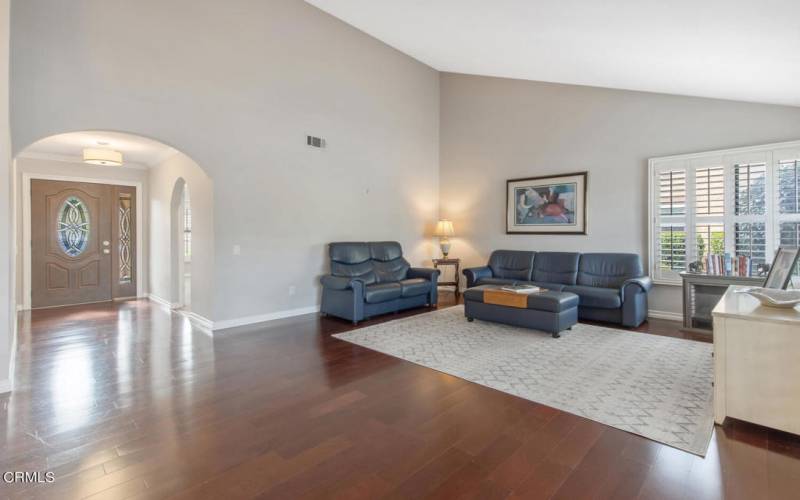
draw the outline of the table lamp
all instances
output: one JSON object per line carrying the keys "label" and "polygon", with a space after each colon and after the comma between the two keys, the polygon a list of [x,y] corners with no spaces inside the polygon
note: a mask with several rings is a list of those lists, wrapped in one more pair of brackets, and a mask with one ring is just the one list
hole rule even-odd
{"label": "table lamp", "polygon": [[444,257],[447,258],[450,248],[450,244],[449,237],[454,236],[454,230],[452,221],[444,219],[438,221],[435,233],[440,239],[440,247]]}

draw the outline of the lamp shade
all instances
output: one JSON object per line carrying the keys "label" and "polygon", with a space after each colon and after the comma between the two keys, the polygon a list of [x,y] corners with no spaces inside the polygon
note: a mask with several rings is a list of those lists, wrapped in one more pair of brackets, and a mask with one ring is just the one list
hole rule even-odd
{"label": "lamp shade", "polygon": [[118,151],[106,149],[87,148],[83,150],[83,161],[90,164],[110,166],[121,166],[123,163],[122,153]]}
{"label": "lamp shade", "polygon": [[444,219],[438,221],[437,226],[435,232],[435,236],[444,237],[449,237],[454,236],[454,229],[452,221]]}

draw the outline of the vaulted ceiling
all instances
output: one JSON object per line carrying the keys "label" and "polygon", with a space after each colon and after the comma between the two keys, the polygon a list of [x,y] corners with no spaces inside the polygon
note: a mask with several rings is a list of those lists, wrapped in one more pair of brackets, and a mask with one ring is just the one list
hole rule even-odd
{"label": "vaulted ceiling", "polygon": [[800,0],[404,0],[306,0],[317,7],[438,70],[443,71],[656,92],[800,106]]}

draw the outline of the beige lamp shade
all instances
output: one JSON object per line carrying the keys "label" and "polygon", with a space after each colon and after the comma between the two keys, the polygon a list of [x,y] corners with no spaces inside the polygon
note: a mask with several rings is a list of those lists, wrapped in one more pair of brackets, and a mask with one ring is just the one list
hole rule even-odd
{"label": "beige lamp shade", "polygon": [[122,153],[118,151],[106,149],[87,148],[83,150],[83,161],[89,164],[109,166],[121,166],[123,163]]}
{"label": "beige lamp shade", "polygon": [[444,219],[438,221],[435,232],[435,236],[448,238],[455,235],[452,221]]}

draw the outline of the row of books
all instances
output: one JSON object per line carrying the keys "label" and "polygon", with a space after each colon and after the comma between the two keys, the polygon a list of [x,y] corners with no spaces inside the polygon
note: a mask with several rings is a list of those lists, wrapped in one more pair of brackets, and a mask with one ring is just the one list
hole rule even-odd
{"label": "row of books", "polygon": [[750,257],[746,256],[731,256],[728,252],[723,255],[708,254],[704,258],[705,269],[707,274],[749,277],[756,275],[753,263]]}

